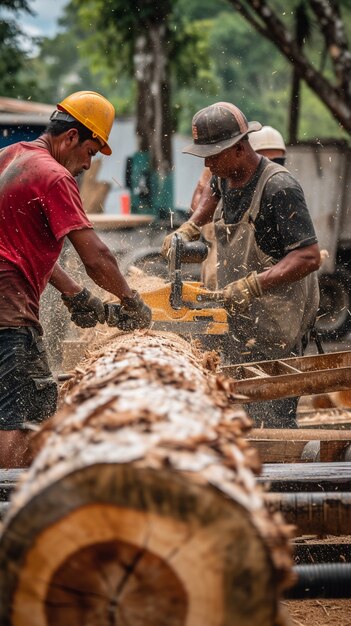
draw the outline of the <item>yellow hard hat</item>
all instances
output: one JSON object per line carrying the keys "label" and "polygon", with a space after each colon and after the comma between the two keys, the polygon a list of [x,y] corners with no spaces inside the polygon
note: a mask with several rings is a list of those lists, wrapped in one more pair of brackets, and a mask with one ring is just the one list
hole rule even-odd
{"label": "yellow hard hat", "polygon": [[98,93],[91,91],[79,91],[70,95],[57,104],[58,110],[66,112],[93,132],[93,138],[98,138],[104,145],[100,148],[100,152],[107,155],[111,155],[112,151],[108,144],[108,140],[115,116],[115,110],[112,104],[104,97]]}

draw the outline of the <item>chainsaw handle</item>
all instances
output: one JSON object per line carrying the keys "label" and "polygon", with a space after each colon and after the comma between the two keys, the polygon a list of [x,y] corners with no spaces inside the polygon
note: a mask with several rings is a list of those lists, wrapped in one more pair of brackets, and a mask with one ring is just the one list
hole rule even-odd
{"label": "chainsaw handle", "polygon": [[208,252],[208,247],[204,242],[200,241],[195,241],[185,242],[183,239],[181,242],[181,261],[184,263],[201,263],[207,258]]}

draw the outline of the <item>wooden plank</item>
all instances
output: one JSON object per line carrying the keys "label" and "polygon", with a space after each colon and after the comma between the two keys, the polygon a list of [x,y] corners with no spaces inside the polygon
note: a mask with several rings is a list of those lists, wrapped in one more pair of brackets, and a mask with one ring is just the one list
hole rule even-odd
{"label": "wooden plank", "polygon": [[350,446],[350,442],[340,441],[320,441],[320,462],[327,462],[340,461],[344,460],[344,454],[349,446]]}
{"label": "wooden plank", "polygon": [[260,458],[263,463],[298,463],[302,462],[301,457],[303,451],[306,444],[305,441],[270,440],[251,440],[251,444],[258,450]]}
{"label": "wooden plank", "polygon": [[351,430],[341,430],[305,429],[254,429],[248,434],[247,439],[254,447],[258,449],[262,462],[267,463],[296,463],[307,462],[312,459],[308,458],[304,461],[301,457],[306,444],[311,441],[320,441],[320,462],[344,461],[344,453],[351,444]]}
{"label": "wooden plank", "polygon": [[345,408],[332,407],[324,408],[312,408],[298,407],[297,412],[299,427],[301,429],[314,429],[318,428],[329,429],[351,429],[351,408]]}
{"label": "wooden plank", "polygon": [[242,369],[246,372],[245,373],[253,374],[255,376],[263,378],[264,377],[265,378],[268,376],[267,375],[263,370],[256,366],[246,365],[242,367],[244,368]]}
{"label": "wooden plank", "polygon": [[154,221],[154,217],[151,215],[134,215],[136,214],[125,215],[89,214],[89,219],[97,230],[113,230],[129,228],[137,228],[137,227],[150,225]]}
{"label": "wooden plank", "polygon": [[[309,443],[305,441],[269,440],[251,440],[251,444],[258,450],[262,463],[305,463],[313,460],[310,455],[305,458],[302,457],[305,447]],[[350,449],[351,442],[346,441],[324,441],[312,440],[319,444],[319,462],[348,461],[351,459],[345,457],[346,452]]]}
{"label": "wooden plank", "polygon": [[269,429],[263,428],[261,429],[253,429],[249,434],[247,438],[250,440],[252,439],[263,440],[275,440],[298,441],[303,441],[307,442],[312,440],[329,441],[336,440],[350,442],[351,440],[351,430],[303,429]]}
{"label": "wooden plank", "polygon": [[301,373],[301,370],[300,370],[295,367],[294,367],[288,363],[287,363],[282,360],[278,360],[277,362],[279,365],[283,373],[285,371],[288,373]]}

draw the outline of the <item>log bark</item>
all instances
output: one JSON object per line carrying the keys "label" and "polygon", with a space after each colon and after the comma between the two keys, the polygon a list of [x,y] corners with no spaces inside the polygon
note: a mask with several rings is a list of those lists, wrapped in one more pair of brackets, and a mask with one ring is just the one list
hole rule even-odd
{"label": "log bark", "polygon": [[278,624],[280,592],[291,583],[291,560],[288,540],[290,529],[283,524],[280,514],[269,513],[254,474],[260,471],[256,453],[244,439],[250,422],[240,407],[230,405],[223,379],[207,374],[201,363],[202,355],[189,343],[179,337],[148,332],[115,338],[80,369],[74,381],[66,383],[69,392],[60,411],[41,433],[41,449],[13,498],[0,539],[0,623],[4,626],[114,626],[242,626],[272,626]]}

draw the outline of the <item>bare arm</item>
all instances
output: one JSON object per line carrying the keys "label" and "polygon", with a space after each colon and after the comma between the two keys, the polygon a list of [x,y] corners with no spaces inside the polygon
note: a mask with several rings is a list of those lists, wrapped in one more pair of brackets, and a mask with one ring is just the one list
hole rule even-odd
{"label": "bare arm", "polygon": [[133,297],[133,293],[119,269],[116,259],[110,250],[100,239],[93,229],[72,230],[68,235],[69,239],[79,255],[90,278],[99,286],[121,299]]}
{"label": "bare arm", "polygon": [[55,265],[49,281],[52,286],[53,286],[62,294],[70,297],[80,292],[82,288],[75,280],[71,278],[63,268],[57,263]]}
{"label": "bare arm", "polygon": [[198,226],[202,226],[212,221],[214,213],[219,201],[217,197],[214,195],[209,182],[208,182],[204,188],[202,192],[196,209],[191,217],[191,221],[195,223]]}
{"label": "bare arm", "polygon": [[263,292],[275,287],[290,284],[306,276],[319,268],[320,262],[320,253],[318,244],[314,244],[290,252],[275,265],[258,275],[258,280]]}
{"label": "bare arm", "polygon": [[193,213],[196,209],[203,191],[206,185],[211,179],[211,170],[205,166],[194,190],[191,202],[191,210]]}

